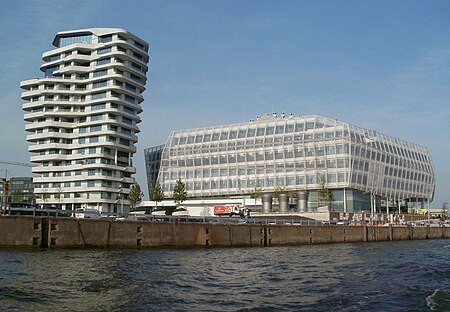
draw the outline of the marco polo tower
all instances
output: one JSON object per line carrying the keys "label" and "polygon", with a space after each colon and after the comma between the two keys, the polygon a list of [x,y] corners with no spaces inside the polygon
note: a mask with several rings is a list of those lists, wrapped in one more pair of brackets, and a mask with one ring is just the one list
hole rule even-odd
{"label": "marco polo tower", "polygon": [[136,171],[132,163],[132,157],[136,150],[138,127],[143,99],[142,93],[145,89],[149,46],[145,41],[122,29],[110,28],[94,28],[59,32],[53,41],[54,49],[43,54],[43,64],[40,69],[45,77],[21,81],[25,125],[33,167],[36,200],[37,204],[51,204],[65,209],[92,208],[105,212],[122,212],[129,208],[128,195],[131,187],[135,182],[133,175]]}

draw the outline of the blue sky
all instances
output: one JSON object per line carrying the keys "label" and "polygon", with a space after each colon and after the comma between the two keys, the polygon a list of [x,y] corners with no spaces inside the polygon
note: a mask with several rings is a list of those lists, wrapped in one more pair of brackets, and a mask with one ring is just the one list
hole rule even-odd
{"label": "blue sky", "polygon": [[[265,113],[284,112],[299,115],[317,114],[337,119],[426,146],[432,154],[437,174],[437,184],[434,207],[450,200],[449,184],[450,170],[450,1],[236,1],[42,1],[0,0],[0,60],[2,70],[0,76],[0,161],[29,162],[20,95],[19,81],[42,76],[40,70],[42,52],[52,49],[51,43],[57,31],[94,27],[117,27],[126,29],[150,43],[150,65],[137,153],[134,160],[139,184],[146,190],[145,169],[143,157],[144,148],[162,144],[171,130],[245,121]],[[8,176],[27,176],[31,174],[27,168],[0,164],[0,170],[8,170]]]}

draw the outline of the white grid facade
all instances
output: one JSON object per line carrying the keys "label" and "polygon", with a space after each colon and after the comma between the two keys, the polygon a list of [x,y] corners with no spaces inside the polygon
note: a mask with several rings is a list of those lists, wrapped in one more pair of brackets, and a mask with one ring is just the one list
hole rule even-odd
{"label": "white grid facade", "polygon": [[354,189],[395,200],[413,199],[432,202],[435,185],[435,173],[431,157],[426,148],[415,144],[350,125],[337,120],[318,116],[293,116],[278,118],[274,115],[265,115],[252,122],[206,128],[174,131],[170,134],[162,154],[161,166],[158,177],[164,191],[170,197],[177,179],[184,180],[189,197],[204,197],[249,194],[255,186],[261,187],[266,192],[270,192],[279,187],[294,191],[319,189],[321,179],[325,179],[328,189]]}

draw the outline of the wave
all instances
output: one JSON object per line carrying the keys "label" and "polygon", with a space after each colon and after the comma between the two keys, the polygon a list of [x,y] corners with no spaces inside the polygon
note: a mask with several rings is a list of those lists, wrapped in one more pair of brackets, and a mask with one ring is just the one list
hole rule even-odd
{"label": "wave", "polygon": [[437,288],[431,295],[427,296],[426,301],[428,307],[433,311],[435,311],[438,305],[436,301],[435,302],[436,296],[439,290]]}

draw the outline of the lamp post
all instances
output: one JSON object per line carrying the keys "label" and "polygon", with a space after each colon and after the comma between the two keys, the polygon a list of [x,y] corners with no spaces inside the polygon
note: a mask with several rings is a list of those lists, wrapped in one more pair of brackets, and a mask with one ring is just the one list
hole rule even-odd
{"label": "lamp post", "polygon": [[125,173],[129,166],[125,166],[121,172],[121,178],[119,186],[120,187],[119,191],[120,197],[120,213],[124,214],[123,205],[124,196],[123,191],[123,187],[125,179]]}
{"label": "lamp post", "polygon": [[120,202],[120,211],[118,208],[116,213],[117,215],[118,218],[121,212],[122,214],[123,212],[123,199],[122,188],[122,184],[119,184],[118,196],[117,196]]}
{"label": "lamp post", "polygon": [[121,194],[121,207],[120,212],[123,213],[123,194]]}

